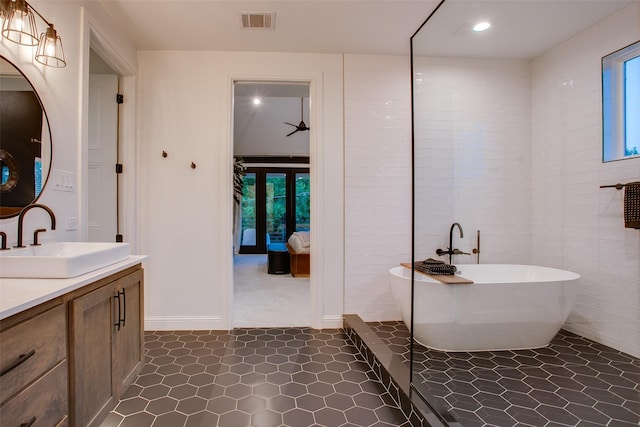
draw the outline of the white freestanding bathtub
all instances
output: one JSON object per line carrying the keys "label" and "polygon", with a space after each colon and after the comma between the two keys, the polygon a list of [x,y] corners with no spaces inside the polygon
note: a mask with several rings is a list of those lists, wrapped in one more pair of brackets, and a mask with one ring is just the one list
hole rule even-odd
{"label": "white freestanding bathtub", "polygon": [[[415,288],[413,320],[415,327],[413,335],[417,342],[430,348],[446,351],[478,351],[528,349],[547,346],[563,325],[574,303],[580,276],[575,273],[553,268],[525,265],[493,264],[458,264],[458,274],[473,281],[473,284],[443,284],[420,273],[415,272]],[[411,330],[411,270],[401,266],[390,269],[392,292],[405,324]]]}

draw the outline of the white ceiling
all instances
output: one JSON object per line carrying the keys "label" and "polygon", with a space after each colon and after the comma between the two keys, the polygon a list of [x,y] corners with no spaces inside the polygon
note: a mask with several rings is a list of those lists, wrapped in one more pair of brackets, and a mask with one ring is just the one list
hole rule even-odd
{"label": "white ceiling", "polygon": [[279,156],[309,156],[310,133],[306,131],[299,131],[288,137],[286,136],[296,128],[285,123],[298,124],[302,119],[308,126],[313,126],[309,117],[309,98],[304,98],[304,107],[302,108],[300,98],[278,96],[274,97],[263,97],[261,105],[253,105],[253,96],[240,96],[236,93],[234,97],[234,155],[243,156],[255,155],[264,156],[274,155]]}
{"label": "white ceiling", "polygon": [[[137,48],[143,50],[196,50],[379,54],[408,55],[410,48],[409,38],[438,4],[438,0],[287,0],[99,0],[129,35]],[[492,9],[496,5],[500,7],[494,27],[493,35],[486,33],[493,50],[492,56],[504,56],[508,53],[496,53],[495,48],[501,48],[508,52],[514,38],[526,41],[527,57],[543,51],[605,17],[634,0],[448,0],[437,15],[439,24],[427,24],[437,37],[431,37],[433,47],[445,53],[461,46],[472,52],[477,52],[477,46],[467,38],[461,37],[462,23]],[[240,23],[241,12],[275,12],[275,29],[242,29]]]}
{"label": "white ceiling", "polygon": [[[533,59],[619,10],[636,0],[446,0],[414,39],[414,52],[419,55],[432,56],[449,56],[487,58]],[[473,25],[481,21],[489,21],[492,25],[490,29],[480,33],[472,31]]]}
{"label": "white ceiling", "polygon": [[[437,4],[437,0],[385,0],[381,1],[361,0],[295,0],[283,1],[257,0],[100,0],[115,21],[120,23],[140,50],[194,50],[249,51],[324,53],[409,54],[409,38]],[[275,29],[242,29],[240,23],[241,12],[275,12]]]}

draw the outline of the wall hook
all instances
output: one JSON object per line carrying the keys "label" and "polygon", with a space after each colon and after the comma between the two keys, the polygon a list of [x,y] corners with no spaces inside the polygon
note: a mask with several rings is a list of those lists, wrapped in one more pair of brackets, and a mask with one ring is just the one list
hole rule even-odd
{"label": "wall hook", "polygon": [[196,169],[197,166],[196,165],[193,161],[191,164],[191,168],[194,169]]}
{"label": "wall hook", "polygon": [[162,153],[162,157],[165,158],[168,156],[167,152],[163,150]]}

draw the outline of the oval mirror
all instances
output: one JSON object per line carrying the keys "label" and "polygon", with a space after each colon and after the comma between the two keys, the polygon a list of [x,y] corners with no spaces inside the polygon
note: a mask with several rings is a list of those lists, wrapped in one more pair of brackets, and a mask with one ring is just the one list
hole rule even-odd
{"label": "oval mirror", "polygon": [[52,146],[48,119],[39,97],[32,85],[17,67],[0,55],[0,218],[6,218],[18,215],[23,208],[37,200],[45,186],[50,171]]}

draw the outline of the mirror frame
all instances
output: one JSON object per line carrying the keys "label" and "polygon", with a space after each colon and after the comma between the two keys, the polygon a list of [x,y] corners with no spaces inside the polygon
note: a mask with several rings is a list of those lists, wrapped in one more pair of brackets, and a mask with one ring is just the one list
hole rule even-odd
{"label": "mirror frame", "polygon": [[[48,183],[50,177],[53,158],[53,140],[51,131],[51,127],[47,112],[40,96],[33,84],[17,65],[1,54],[0,59],[4,61],[15,69],[30,86],[42,110],[43,116],[46,123],[50,146],[49,153],[49,159],[46,171],[42,170],[43,179],[40,193],[31,200],[29,204],[36,203],[44,191]],[[8,182],[3,184],[1,189],[3,193],[10,191],[17,186],[21,172],[19,169],[11,172]],[[7,207],[10,209],[3,209],[0,201],[0,215],[0,219],[6,219],[18,216],[25,206],[19,207]],[[6,150],[2,149],[1,158],[3,162],[16,163],[14,157]],[[10,212],[3,212],[3,210],[9,210]],[[43,135],[45,133],[43,125]]]}

